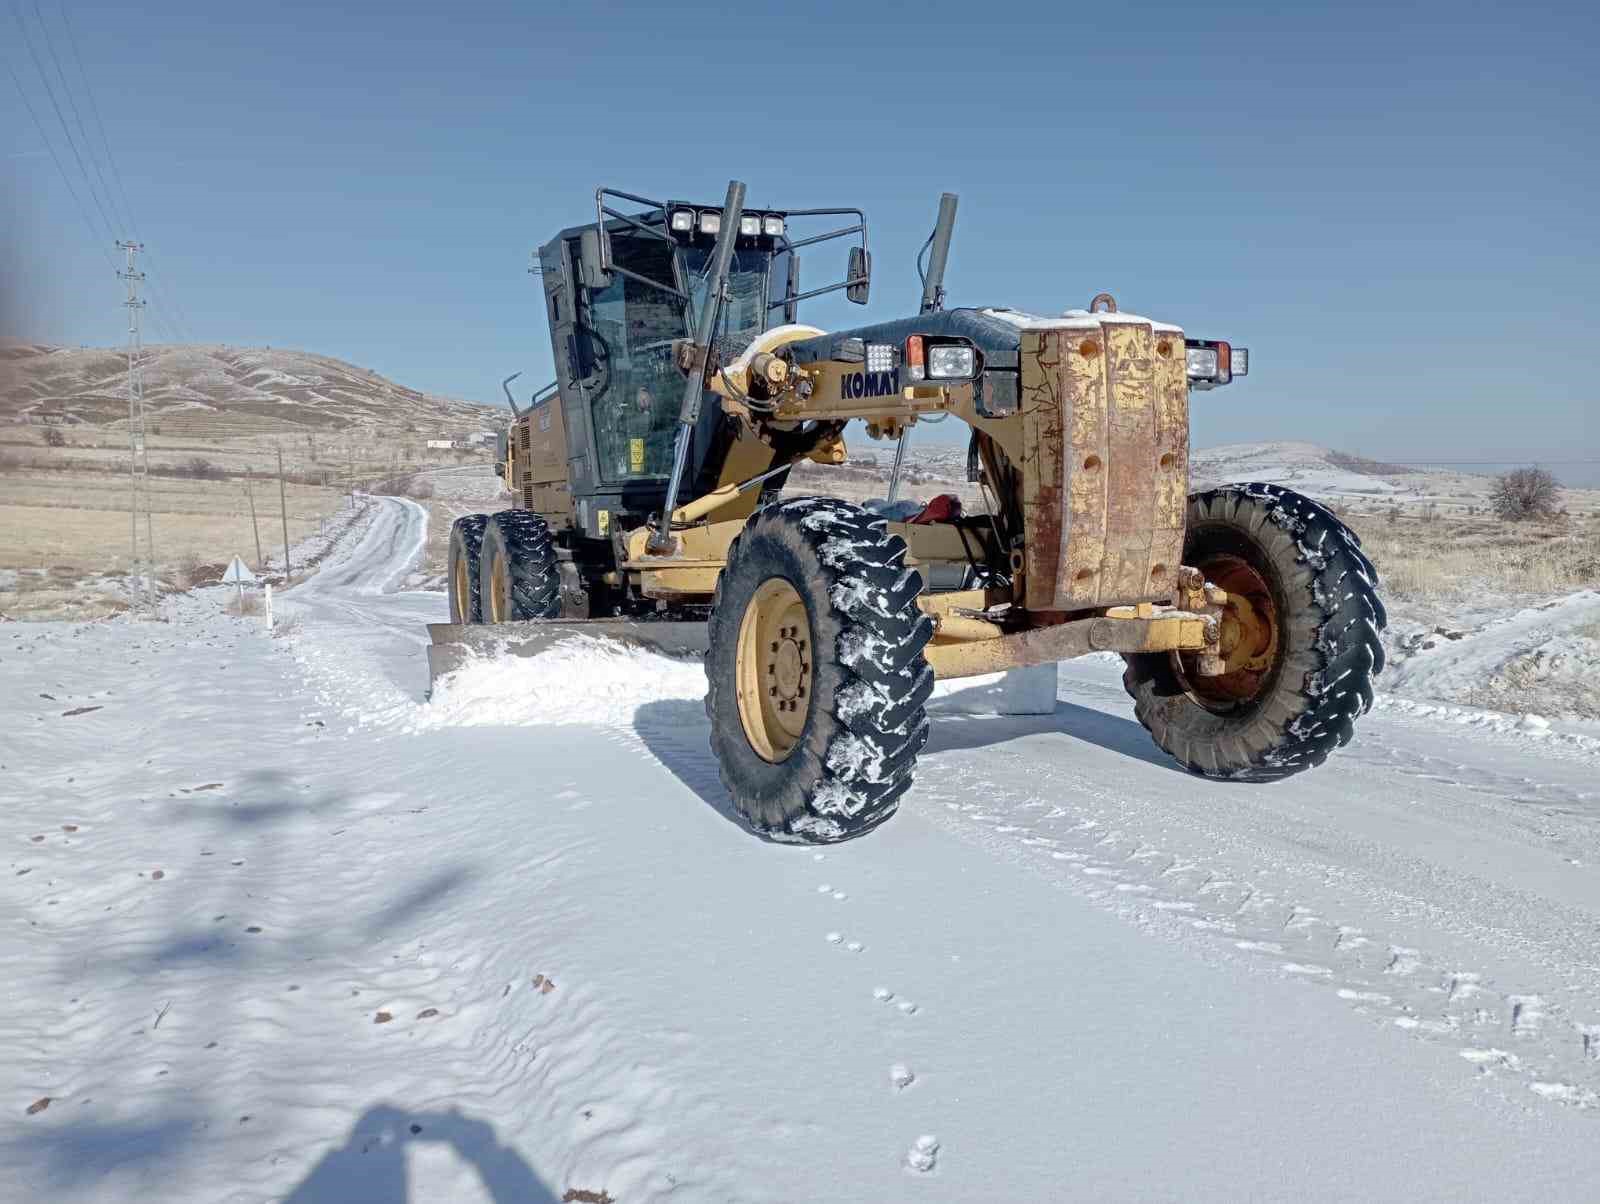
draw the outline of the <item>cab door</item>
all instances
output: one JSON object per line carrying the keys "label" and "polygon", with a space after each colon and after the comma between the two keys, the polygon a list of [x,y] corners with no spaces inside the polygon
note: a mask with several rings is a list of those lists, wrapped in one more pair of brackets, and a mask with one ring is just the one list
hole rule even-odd
{"label": "cab door", "polygon": [[[623,230],[611,235],[612,260],[618,268],[603,289],[587,290],[579,318],[578,367],[588,372],[585,389],[594,436],[597,476],[606,485],[620,486],[665,480],[670,471],[675,428],[685,382],[674,361],[674,344],[688,333],[684,301],[674,293],[677,267],[676,246],[663,238]],[[669,287],[657,287],[649,281],[660,281]]]}

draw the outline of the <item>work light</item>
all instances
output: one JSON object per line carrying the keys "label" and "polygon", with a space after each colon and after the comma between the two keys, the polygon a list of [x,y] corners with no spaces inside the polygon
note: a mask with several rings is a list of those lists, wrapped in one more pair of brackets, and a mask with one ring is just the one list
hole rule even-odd
{"label": "work light", "polygon": [[762,223],[764,234],[770,237],[781,237],[785,231],[785,223],[783,218],[778,216],[765,216]]}
{"label": "work light", "polygon": [[976,375],[976,352],[974,347],[957,345],[932,345],[927,350],[927,371],[929,379],[969,379]]}
{"label": "work light", "polygon": [[702,212],[699,217],[699,226],[701,234],[716,235],[720,230],[721,214],[717,212]]}
{"label": "work light", "polygon": [[739,224],[739,232],[741,236],[753,237],[760,235],[761,225],[761,218],[757,215],[742,215]]}
{"label": "work light", "polygon": [[1186,352],[1186,374],[1192,380],[1202,380],[1211,381],[1216,379],[1218,372],[1218,351],[1216,347],[1187,347]]}
{"label": "work light", "polygon": [[692,232],[694,225],[694,211],[687,209],[677,209],[672,212],[670,218],[670,228],[675,232]]}
{"label": "work light", "polygon": [[1236,376],[1246,375],[1248,369],[1248,350],[1243,348],[1235,348],[1225,341],[1195,339],[1186,342],[1186,373],[1190,387],[1199,390],[1205,390],[1230,384]]}
{"label": "work light", "polygon": [[865,367],[868,372],[875,373],[891,371],[895,366],[897,347],[893,344],[869,344],[865,347]]}

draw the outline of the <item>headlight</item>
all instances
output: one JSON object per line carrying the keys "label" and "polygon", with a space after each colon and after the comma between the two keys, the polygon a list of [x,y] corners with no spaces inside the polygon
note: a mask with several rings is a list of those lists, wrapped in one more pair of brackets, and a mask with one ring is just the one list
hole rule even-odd
{"label": "headlight", "polygon": [[680,209],[672,211],[670,219],[670,229],[676,232],[692,232],[694,225],[694,211],[687,209]]}
{"label": "headlight", "polygon": [[1234,347],[1232,351],[1232,373],[1233,377],[1248,375],[1248,348]]}
{"label": "headlight", "polygon": [[720,230],[721,214],[717,212],[701,212],[699,219],[699,226],[701,234],[716,235]]}
{"label": "headlight", "polygon": [[785,231],[785,223],[783,217],[768,216],[763,219],[762,225],[764,234],[770,237],[778,237],[783,235]]}
{"label": "headlight", "polygon": [[1187,347],[1186,352],[1186,373],[1191,380],[1198,379],[1209,381],[1215,380],[1218,374],[1218,350],[1214,347]]}
{"label": "headlight", "polygon": [[740,236],[759,236],[761,227],[761,220],[759,216],[753,215],[745,215],[740,217],[739,230]]}
{"label": "headlight", "polygon": [[927,355],[928,378],[933,379],[969,379],[976,375],[976,353],[973,347],[965,346],[935,345],[928,348]]}

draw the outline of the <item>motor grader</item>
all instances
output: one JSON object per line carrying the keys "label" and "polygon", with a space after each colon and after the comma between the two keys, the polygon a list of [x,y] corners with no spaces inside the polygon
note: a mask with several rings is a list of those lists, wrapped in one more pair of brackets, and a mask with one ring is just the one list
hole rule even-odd
{"label": "motor grader", "polygon": [[[562,231],[536,252],[558,379],[515,411],[499,455],[513,509],[456,520],[448,548],[451,623],[436,625],[430,659],[436,678],[483,644],[528,653],[576,631],[704,655],[711,744],[734,805],[755,829],[781,839],[827,842],[854,836],[886,820],[908,788],[930,727],[924,709],[936,682],[1108,652],[1122,655],[1137,718],[1180,766],[1207,777],[1270,781],[1321,763],[1371,705],[1385,619],[1374,570],[1354,535],[1323,505],[1271,483],[1189,492],[1189,397],[1247,373],[1246,351],[1123,311],[1107,294],[1053,317],[996,306],[946,308],[943,281],[957,203],[948,193],[918,263],[924,287],[918,314],[830,332],[798,322],[798,304],[833,291],[866,304],[872,280],[866,221],[857,209],[753,209],[735,180],[720,205],[658,200],[601,187],[592,221]],[[986,503],[974,513],[935,506],[905,522],[837,498],[785,495],[795,465],[846,463],[845,426],[861,419],[869,436],[898,441],[888,494],[897,491],[908,431],[951,414],[970,427],[969,472]],[[803,288],[798,252],[837,239],[849,247],[843,279]]]}

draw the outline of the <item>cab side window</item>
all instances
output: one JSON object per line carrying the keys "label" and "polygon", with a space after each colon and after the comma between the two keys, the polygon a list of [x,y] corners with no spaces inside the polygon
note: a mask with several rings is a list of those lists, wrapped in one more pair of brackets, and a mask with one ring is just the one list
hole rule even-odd
{"label": "cab side window", "polygon": [[[687,334],[683,303],[671,294],[616,272],[606,288],[588,294],[585,329],[597,392],[591,391],[592,416],[602,478],[613,481],[666,476],[670,472],[673,435],[685,380],[673,364],[673,343]],[[615,232],[612,237],[612,257],[619,266],[654,280],[673,282],[673,246],[660,238]]]}

